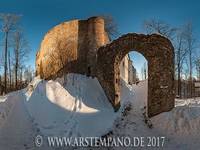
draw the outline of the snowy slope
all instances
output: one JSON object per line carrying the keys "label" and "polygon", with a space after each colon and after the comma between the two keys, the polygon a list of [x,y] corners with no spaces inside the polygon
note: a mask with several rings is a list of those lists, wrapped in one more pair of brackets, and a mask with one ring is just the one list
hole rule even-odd
{"label": "snowy slope", "polygon": [[[0,149],[6,150],[19,149],[21,150],[26,149],[34,149],[34,137],[39,134],[45,136],[53,135],[54,136],[68,136],[72,137],[83,136],[100,136],[105,134],[111,130],[114,121],[117,115],[114,111],[98,81],[94,77],[94,79],[81,75],[75,74],[67,74],[67,80],[64,84],[63,78],[58,79],[55,81],[45,81],[36,77],[26,89],[11,93],[4,97],[0,97]],[[41,149],[48,149],[50,148],[45,146]],[[104,124],[102,127],[102,121]]]}
{"label": "snowy slope", "polygon": [[37,77],[30,84],[26,89],[11,93],[4,97],[0,97],[0,149],[21,149],[34,148],[33,139],[37,134],[47,136],[51,135],[56,136],[78,137],[79,136],[100,136],[105,134],[111,130],[114,121],[118,114],[119,113],[115,113],[104,92],[96,78],[89,78],[83,75],[73,74],[67,74],[67,80],[64,84],[63,78],[58,79],[55,81],[48,81],[42,80]]}
{"label": "snowy slope", "polygon": [[[26,105],[30,114],[41,131],[45,135],[75,136],[99,136],[106,133],[111,128],[116,115],[111,105],[108,101],[101,87],[96,79],[89,78],[83,75],[69,74],[67,77],[67,81],[63,87],[62,84],[64,79],[60,79],[56,81],[42,81],[38,83],[34,90],[32,94],[27,97]],[[100,125],[104,121],[105,126]]]}
{"label": "snowy slope", "polygon": [[[102,136],[112,130],[111,136],[148,137],[146,136],[155,137],[166,137],[164,149],[178,149],[182,150],[193,149],[198,149],[200,145],[200,127],[200,99],[176,100],[176,108],[169,112],[165,112],[150,119],[154,127],[150,129],[144,121],[143,110],[144,107],[147,103],[147,81],[142,81],[137,85],[130,86],[121,80],[121,100],[122,106],[118,113],[114,113],[112,106],[108,101],[103,90],[96,78],[89,78],[83,75],[73,74],[68,74],[65,83],[63,78],[60,78],[54,81],[48,81],[42,80],[37,77],[32,82],[26,89],[11,93],[3,97],[0,97],[0,150],[25,149],[35,149],[33,141],[34,137],[39,134],[45,136],[53,135],[54,136],[68,136],[72,137],[83,136]],[[125,114],[124,111],[127,106],[131,108]],[[50,148],[45,145],[41,148],[43,150]],[[116,147],[112,149],[122,149]],[[152,148],[143,148],[147,150]]]}
{"label": "snowy slope", "polygon": [[[144,137],[165,137],[165,145],[161,148],[172,150],[170,149],[187,150],[199,149],[200,145],[200,104],[200,98],[192,99],[180,100],[176,100],[176,107],[171,111],[162,113],[150,119],[153,125],[151,130],[144,121],[143,110],[142,108],[147,104],[147,81],[143,81],[138,84],[131,87],[127,85],[122,87],[122,93],[126,87],[126,101],[129,101],[131,105],[131,109],[127,115],[120,117],[115,121],[113,129],[113,137],[120,136],[139,137],[143,136]],[[160,147],[154,148],[150,147],[146,147],[142,149],[160,149]],[[134,90],[134,97],[127,93],[132,93]],[[126,149],[132,149],[131,147]],[[113,148],[116,149],[118,148]]]}

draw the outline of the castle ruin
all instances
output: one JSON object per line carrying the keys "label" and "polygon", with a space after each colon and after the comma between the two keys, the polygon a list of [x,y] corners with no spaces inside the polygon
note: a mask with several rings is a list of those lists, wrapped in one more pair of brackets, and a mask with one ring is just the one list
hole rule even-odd
{"label": "castle ruin", "polygon": [[100,17],[93,17],[86,20],[75,20],[59,24],[50,30],[44,37],[41,43],[40,48],[36,56],[36,74],[41,76],[44,79],[53,79],[66,73],[76,73],[85,74],[89,76],[97,77],[99,81],[114,109],[118,110],[120,106],[120,63],[125,55],[134,50],[142,54],[148,62],[148,95],[147,108],[148,116],[151,117],[162,112],[171,110],[174,106],[175,93],[174,92],[174,50],[170,41],[166,38],[160,35],[155,34],[149,35],[131,33],[124,35],[113,41],[110,41],[104,27],[104,19]]}

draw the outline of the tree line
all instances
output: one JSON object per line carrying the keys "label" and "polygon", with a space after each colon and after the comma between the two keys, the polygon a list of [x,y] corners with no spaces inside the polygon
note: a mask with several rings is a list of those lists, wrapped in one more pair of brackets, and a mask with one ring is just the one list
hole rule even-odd
{"label": "tree line", "polygon": [[143,27],[145,31],[149,34],[156,33],[160,34],[168,38],[172,43],[174,47],[175,55],[175,81],[176,93],[177,97],[183,98],[194,97],[196,93],[195,92],[194,82],[196,81],[200,81],[200,56],[197,52],[199,48],[198,45],[199,41],[198,41],[196,36],[195,35],[194,28],[191,22],[187,22],[184,24],[180,26],[176,27],[174,27],[163,21],[154,19],[144,21]]}
{"label": "tree line", "polygon": [[29,44],[24,35],[22,28],[20,24],[21,19],[22,15],[0,13],[0,43],[1,41],[0,50],[1,50],[0,57],[1,55],[0,62],[0,94],[5,94],[11,91],[17,90],[23,88],[27,85],[27,83],[31,81],[33,77],[33,74],[34,70],[30,68],[32,67],[26,65],[26,62],[28,58],[28,56],[31,50],[30,49]]}
{"label": "tree line", "polygon": [[[144,21],[142,26],[144,31],[148,34],[151,34],[156,33],[166,37],[171,41],[174,47],[175,55],[174,61],[175,63],[175,68],[174,72],[175,76],[175,90],[177,97],[184,98],[194,97],[197,93],[199,97],[200,95],[200,90],[196,93],[194,84],[196,81],[200,81],[200,55],[198,52],[200,47],[199,46],[200,43],[197,38],[195,34],[195,31],[192,22],[186,22],[182,25],[178,26],[173,26],[164,21],[157,19],[149,19]],[[112,39],[116,38],[119,34],[118,30],[117,25],[114,20],[111,16],[104,16],[105,24],[105,29],[109,35],[110,39]],[[145,62],[141,69],[141,75],[142,79],[146,79],[148,76],[148,71],[146,62]]]}
{"label": "tree line", "polygon": [[[195,35],[194,29],[191,22],[187,22],[180,26],[176,27],[172,26],[165,22],[160,20],[152,19],[144,21],[143,26],[147,34],[157,33],[166,37],[171,41],[174,47],[175,53],[175,79],[176,95],[179,97],[191,97],[195,96],[194,83],[196,81],[200,81],[200,55],[197,53],[199,41]],[[31,67],[26,65],[26,61],[31,50],[30,49],[29,44],[24,35],[20,23],[22,16],[14,14],[6,14],[0,13],[0,48],[1,52],[0,65],[0,94],[5,93],[5,94],[11,91],[20,89],[26,86],[32,79],[34,75],[34,71]],[[108,34],[110,39],[113,39],[119,35],[118,29],[116,24],[111,16],[102,16],[105,20],[105,29]],[[147,64],[144,64],[141,70],[141,74],[145,80],[148,77],[147,70]],[[64,60],[60,58],[61,62],[59,63],[63,64]],[[60,51],[58,56],[60,56],[61,52]]]}

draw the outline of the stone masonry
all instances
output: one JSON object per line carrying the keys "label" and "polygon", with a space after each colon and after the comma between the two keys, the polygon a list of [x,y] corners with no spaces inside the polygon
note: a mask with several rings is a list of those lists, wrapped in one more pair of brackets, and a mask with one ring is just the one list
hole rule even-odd
{"label": "stone masonry", "polygon": [[148,116],[153,116],[162,112],[171,110],[174,106],[174,97],[175,99],[174,90],[174,54],[173,47],[170,41],[164,37],[156,34],[148,35],[132,33],[132,34],[123,35],[123,36],[115,40],[111,43],[98,49],[97,70],[96,76],[104,89],[107,95],[113,106],[118,109],[120,105],[120,73],[119,66],[121,61],[125,55],[131,51],[136,51],[140,53],[145,57],[148,62],[148,103],[147,101]]}
{"label": "stone masonry", "polygon": [[36,55],[36,74],[41,76],[42,78],[47,79],[55,78],[57,75],[61,75],[63,72],[71,72],[85,74],[89,74],[94,76],[95,72],[94,71],[96,59],[97,49],[103,45],[107,44],[109,41],[107,34],[104,29],[104,20],[100,17],[93,17],[86,20],[75,20],[67,22],[64,22],[54,27],[49,31],[45,35],[41,43],[40,48]]}
{"label": "stone masonry", "polygon": [[69,72],[75,73],[86,74],[95,77],[98,79],[114,109],[117,110],[120,106],[120,75],[119,66],[121,61],[125,55],[134,50],[142,54],[148,62],[148,97],[147,108],[148,116],[151,117],[162,112],[171,110],[174,106],[174,100],[175,96],[174,89],[174,50],[170,41],[166,38],[160,35],[155,34],[149,35],[130,33],[122,36],[114,41],[110,42],[107,34],[104,28],[104,20],[100,17],[93,17],[86,20],[76,20],[62,23],[56,26],[46,34],[42,42],[39,50],[36,56],[36,74],[45,79],[51,79]]}

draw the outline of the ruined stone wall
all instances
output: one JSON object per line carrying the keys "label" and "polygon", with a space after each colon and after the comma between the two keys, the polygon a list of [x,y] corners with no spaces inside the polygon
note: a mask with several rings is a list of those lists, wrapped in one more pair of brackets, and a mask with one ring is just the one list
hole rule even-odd
{"label": "ruined stone wall", "polygon": [[110,101],[116,110],[120,107],[120,71],[119,69],[120,63],[124,56],[131,51],[136,51],[140,53],[145,57],[148,62],[148,100],[147,104],[148,114],[150,117],[165,111],[171,110],[174,106],[174,100],[175,96],[174,89],[174,54],[173,47],[170,41],[164,37],[156,34],[150,35],[137,34],[133,33],[134,34],[128,34],[121,37],[115,40],[111,43],[103,47],[99,48],[98,52],[97,69],[97,76],[99,81],[104,89],[107,96]]}
{"label": "ruined stone wall", "polygon": [[40,49],[37,53],[36,58],[36,74],[41,75],[41,77],[46,79],[51,78],[56,76],[60,73],[64,71],[65,72],[73,72],[85,74],[89,72],[94,75],[94,68],[96,57],[96,52],[99,47],[109,42],[108,37],[104,29],[104,20],[100,17],[93,17],[86,20],[75,20],[67,22],[62,23],[56,26],[49,31],[45,36],[41,44]]}

